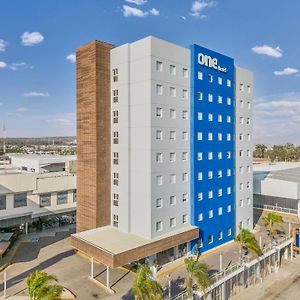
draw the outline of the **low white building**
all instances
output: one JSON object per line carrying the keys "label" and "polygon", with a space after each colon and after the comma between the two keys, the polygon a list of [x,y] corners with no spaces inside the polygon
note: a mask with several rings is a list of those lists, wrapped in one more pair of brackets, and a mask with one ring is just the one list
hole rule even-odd
{"label": "low white building", "polygon": [[41,218],[63,215],[75,215],[76,207],[76,158],[56,156],[49,157],[37,156],[30,155],[30,156],[23,155],[21,156],[11,156],[11,160],[14,164],[0,166],[0,228],[5,228],[15,226],[27,225]]}

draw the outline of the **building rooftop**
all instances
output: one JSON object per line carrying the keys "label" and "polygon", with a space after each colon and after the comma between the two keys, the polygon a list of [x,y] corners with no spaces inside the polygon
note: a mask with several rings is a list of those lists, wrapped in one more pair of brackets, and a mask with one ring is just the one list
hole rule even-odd
{"label": "building rooftop", "polygon": [[47,164],[54,163],[65,162],[69,161],[76,160],[76,155],[50,155],[26,154],[8,154],[11,159],[16,158],[26,160],[34,160],[39,162],[39,164]]}

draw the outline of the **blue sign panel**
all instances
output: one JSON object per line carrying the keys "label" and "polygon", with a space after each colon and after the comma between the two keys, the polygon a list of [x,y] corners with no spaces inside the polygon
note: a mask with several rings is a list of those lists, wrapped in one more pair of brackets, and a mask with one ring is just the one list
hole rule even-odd
{"label": "blue sign panel", "polygon": [[200,239],[192,242],[192,249],[198,244],[200,252],[204,252],[229,241],[234,238],[235,199],[234,192],[235,173],[234,169],[235,163],[234,132],[234,59],[196,45],[191,45],[191,52],[191,167],[191,224],[199,227],[200,233]]}

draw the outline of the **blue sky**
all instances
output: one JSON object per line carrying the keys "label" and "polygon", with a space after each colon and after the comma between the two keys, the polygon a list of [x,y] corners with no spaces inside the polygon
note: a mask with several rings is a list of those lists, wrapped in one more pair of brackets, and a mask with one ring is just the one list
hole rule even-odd
{"label": "blue sky", "polygon": [[254,134],[255,142],[276,143],[293,142],[300,143],[299,127],[300,123],[300,42],[300,2],[296,0],[281,1],[277,0],[198,0],[78,0],[0,0],[1,17],[0,22],[0,123],[5,122],[8,136],[75,135],[75,103],[76,99],[75,80],[75,64],[72,60],[72,55],[77,47],[95,39],[102,40],[118,45],[150,35],[154,35],[186,47],[195,43],[233,57],[236,65],[250,69],[254,72],[255,85],[254,126]]}

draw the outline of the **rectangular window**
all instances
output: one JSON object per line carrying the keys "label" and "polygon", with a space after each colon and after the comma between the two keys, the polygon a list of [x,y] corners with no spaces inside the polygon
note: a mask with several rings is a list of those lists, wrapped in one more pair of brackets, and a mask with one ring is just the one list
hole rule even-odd
{"label": "rectangular window", "polygon": [[156,230],[157,232],[162,231],[163,226],[162,221],[157,221],[156,224]]}
{"label": "rectangular window", "polygon": [[170,195],[170,205],[175,205],[176,203],[176,196],[172,195],[171,197]]}
{"label": "rectangular window", "polygon": [[244,118],[242,117],[240,117],[240,124],[242,125],[244,122]]}
{"label": "rectangular window", "polygon": [[198,216],[198,221],[202,221],[203,219],[203,213],[199,213]]}
{"label": "rectangular window", "polygon": [[113,134],[113,144],[118,144],[119,140],[119,135],[117,131],[114,131]]}
{"label": "rectangular window", "polygon": [[188,194],[187,193],[183,193],[182,196],[182,202],[187,202],[188,200]]}
{"label": "rectangular window", "polygon": [[223,212],[222,207],[219,207],[218,210],[218,215],[222,215]]}
{"label": "rectangular window", "polygon": [[172,119],[176,119],[176,110],[174,109],[170,109],[170,118]]}
{"label": "rectangular window", "polygon": [[222,178],[222,170],[218,170],[218,178]]}
{"label": "rectangular window", "polygon": [[185,110],[183,110],[182,113],[182,119],[187,120],[188,118],[188,112]]}
{"label": "rectangular window", "polygon": [[182,223],[185,224],[186,224],[188,220],[188,217],[185,213],[182,217]]}
{"label": "rectangular window", "polygon": [[247,85],[247,92],[250,93],[251,93],[251,89],[250,85]]}
{"label": "rectangular window", "polygon": [[247,200],[247,204],[250,205],[251,205],[251,200],[248,196]]}
{"label": "rectangular window", "polygon": [[170,131],[170,140],[175,140],[176,138],[176,132],[174,131]]}
{"label": "rectangular window", "polygon": [[250,125],[251,123],[251,122],[250,118],[247,118],[247,125]]}
{"label": "rectangular window", "polygon": [[208,179],[213,179],[213,172],[212,171],[208,171]]}
{"label": "rectangular window", "polygon": [[213,218],[213,210],[209,210],[209,215],[208,213],[209,218]]}
{"label": "rectangular window", "polygon": [[244,90],[244,85],[242,84],[240,84],[240,88],[239,88],[242,93]]}
{"label": "rectangular window", "polygon": [[247,189],[250,189],[251,187],[250,181],[249,183],[248,181],[246,187],[247,185]]}
{"label": "rectangular window", "polygon": [[158,185],[162,185],[163,183],[163,178],[160,174],[159,176],[156,176],[156,184]]}
{"label": "rectangular window", "polygon": [[188,69],[187,68],[183,68],[182,70],[183,72],[183,76],[184,78],[188,78]]}
{"label": "rectangular window", "polygon": [[211,190],[209,191],[208,192],[208,198],[211,199],[213,198],[213,191]]}
{"label": "rectangular window", "polygon": [[213,75],[212,74],[208,74],[208,80],[211,84],[213,81]]}
{"label": "rectangular window", "polygon": [[227,133],[227,141],[231,141],[231,134],[229,133]]}
{"label": "rectangular window", "polygon": [[243,189],[243,183],[240,183],[239,187],[240,185],[240,191],[244,190]]}
{"label": "rectangular window", "polygon": [[197,134],[197,138],[198,140],[202,140],[202,132],[198,132]]}
{"label": "rectangular window", "polygon": [[73,190],[73,203],[77,202],[77,190]]}
{"label": "rectangular window", "polygon": [[113,185],[114,185],[118,186],[119,180],[119,173],[114,172],[113,175]]}
{"label": "rectangular window", "polygon": [[240,150],[239,152],[239,156],[242,157],[243,157],[243,150]]}
{"label": "rectangular window", "polygon": [[208,134],[208,140],[211,141],[213,140],[213,134],[214,133],[210,132]]}
{"label": "rectangular window", "polygon": [[222,96],[218,96],[218,103],[221,104],[222,104]]}
{"label": "rectangular window", "polygon": [[249,166],[247,166],[247,172],[250,173],[251,171],[251,167]]}
{"label": "rectangular window", "polygon": [[67,191],[63,191],[61,192],[57,192],[57,205],[66,204],[67,204],[68,200],[68,193]]}
{"label": "rectangular window", "polygon": [[202,160],[203,156],[202,152],[198,152],[197,154],[197,158],[198,160]]}
{"label": "rectangular window", "polygon": [[113,112],[113,122],[114,124],[118,123],[118,111],[116,110],[114,111]]}
{"label": "rectangular window", "polygon": [[182,92],[182,98],[184,99],[188,99],[188,91],[185,89],[183,89]]}
{"label": "rectangular window", "polygon": [[244,106],[244,101],[242,100],[240,100],[240,107],[243,108]]}
{"label": "rectangular window", "polygon": [[119,159],[119,153],[117,152],[113,152],[113,163],[114,165],[118,165]]}
{"label": "rectangular window", "polygon": [[203,193],[201,192],[200,191],[197,195],[198,201],[202,201],[203,199]]}
{"label": "rectangular window", "polygon": [[156,198],[156,208],[161,208],[162,206],[162,198],[158,198],[157,200]]}
{"label": "rectangular window", "polygon": [[227,194],[230,195],[231,193],[231,187],[227,187]]}
{"label": "rectangular window", "polygon": [[176,66],[174,65],[170,65],[170,74],[172,75],[176,75]]}
{"label": "rectangular window", "polygon": [[231,152],[229,151],[227,151],[226,155],[227,159],[230,159],[231,157]]}
{"label": "rectangular window", "polygon": [[5,210],[6,208],[6,195],[0,195],[0,210]]}
{"label": "rectangular window", "polygon": [[118,94],[118,89],[114,89],[113,92],[113,103],[118,103],[118,98],[119,92]]}
{"label": "rectangular window", "polygon": [[118,216],[119,215],[113,214],[113,225],[114,227],[118,227],[118,223],[119,219],[118,220]]}
{"label": "rectangular window", "polygon": [[160,61],[156,61],[156,71],[161,72],[163,72],[163,63]]}
{"label": "rectangular window", "polygon": [[172,152],[171,154],[170,152],[170,162],[175,162],[176,160],[176,154]]}
{"label": "rectangular window", "polygon": [[213,114],[209,113],[208,116],[208,121],[211,121],[209,122],[213,121]]}
{"label": "rectangular window", "polygon": [[170,96],[172,97],[176,97],[176,88],[172,87],[170,87]]}
{"label": "rectangular window", "polygon": [[218,141],[222,141],[222,133],[218,133]]}
{"label": "rectangular window", "polygon": [[208,96],[208,100],[209,102],[213,102],[213,95],[209,93]]}
{"label": "rectangular window", "polygon": [[209,235],[208,238],[208,243],[211,244],[213,243],[213,235]]}
{"label": "rectangular window", "polygon": [[231,205],[228,205],[227,208],[227,212],[230,213],[231,211]]}
{"label": "rectangular window", "polygon": [[231,98],[229,97],[227,97],[227,105],[231,105]]}
{"label": "rectangular window", "polygon": [[113,205],[115,206],[119,206],[119,194],[115,193],[113,193]]}
{"label": "rectangular window", "polygon": [[187,161],[188,159],[188,153],[187,152],[183,152],[182,155],[182,159],[183,161]]}
{"label": "rectangular window", "polygon": [[158,84],[156,86],[156,94],[158,95],[162,95],[163,93],[163,86]]}
{"label": "rectangular window", "polygon": [[223,233],[224,232],[220,231],[218,233],[218,238],[220,241],[223,237]]}
{"label": "rectangular window", "polygon": [[244,172],[244,167],[242,165],[239,169],[240,174],[243,174]]}
{"label": "rectangular window", "polygon": [[222,152],[218,152],[218,159],[222,159]]}
{"label": "rectangular window", "polygon": [[249,150],[247,150],[247,156],[250,157],[251,153],[251,151]]}
{"label": "rectangular window", "polygon": [[202,120],[203,118],[203,113],[202,112],[198,112],[198,120]]}
{"label": "rectangular window", "polygon": [[218,189],[218,196],[221,197],[222,195],[222,188]]}
{"label": "rectangular window", "polygon": [[170,227],[175,227],[176,225],[176,218],[171,218],[170,221]]}
{"label": "rectangular window", "polygon": [[118,80],[118,68],[114,68],[112,71],[113,75],[113,82],[117,82]]}
{"label": "rectangular window", "polygon": [[157,107],[156,110],[156,116],[158,117],[162,117],[163,109],[159,107]]}
{"label": "rectangular window", "polygon": [[188,174],[187,173],[183,173],[182,176],[182,178],[183,182],[187,182],[188,180]]}
{"label": "rectangular window", "polygon": [[242,141],[243,141],[243,134],[239,134],[239,140]]}
{"label": "rectangular window", "polygon": [[163,134],[161,130],[157,130],[156,133],[156,140],[162,140],[163,136]]}
{"label": "rectangular window", "polygon": [[45,194],[40,194],[39,199],[40,197],[39,201],[40,199],[40,207],[44,207],[51,206],[51,193],[43,193]]}
{"label": "rectangular window", "polygon": [[227,123],[231,123],[231,116],[227,116]]}
{"label": "rectangular window", "polygon": [[201,181],[203,179],[203,175],[202,172],[198,172],[198,181]]}
{"label": "rectangular window", "polygon": [[23,207],[27,206],[27,193],[16,193],[18,194],[14,194],[14,208]]}
{"label": "rectangular window", "polygon": [[231,169],[227,169],[227,176],[230,177],[231,175]]}
{"label": "rectangular window", "polygon": [[221,85],[222,85],[223,82],[222,77],[218,77],[218,84]]}
{"label": "rectangular window", "polygon": [[227,235],[230,236],[231,236],[231,228],[228,228],[227,231]]}
{"label": "rectangular window", "polygon": [[247,134],[247,140],[250,141],[251,139],[251,138],[250,134]]}
{"label": "rectangular window", "polygon": [[222,122],[222,115],[219,114],[218,117],[218,122]]}
{"label": "rectangular window", "polygon": [[182,133],[182,140],[187,141],[188,139],[188,133],[184,131]]}
{"label": "rectangular window", "polygon": [[163,154],[161,153],[156,153],[156,162],[158,163],[162,163],[163,161]]}
{"label": "rectangular window", "polygon": [[240,199],[239,203],[240,207],[243,207],[243,199]]}
{"label": "rectangular window", "polygon": [[231,87],[231,80],[227,79],[227,87]]}
{"label": "rectangular window", "polygon": [[203,78],[203,73],[200,71],[198,71],[198,80],[202,80]]}
{"label": "rectangular window", "polygon": [[248,218],[247,221],[247,225],[250,226],[251,224],[250,218]]}
{"label": "rectangular window", "polygon": [[170,174],[170,184],[175,184],[176,182],[176,174]]}
{"label": "rectangular window", "polygon": [[213,158],[213,152],[208,152],[208,160],[212,160]]}
{"label": "rectangular window", "polygon": [[197,99],[199,100],[203,100],[203,93],[202,92],[198,92],[197,95]]}

